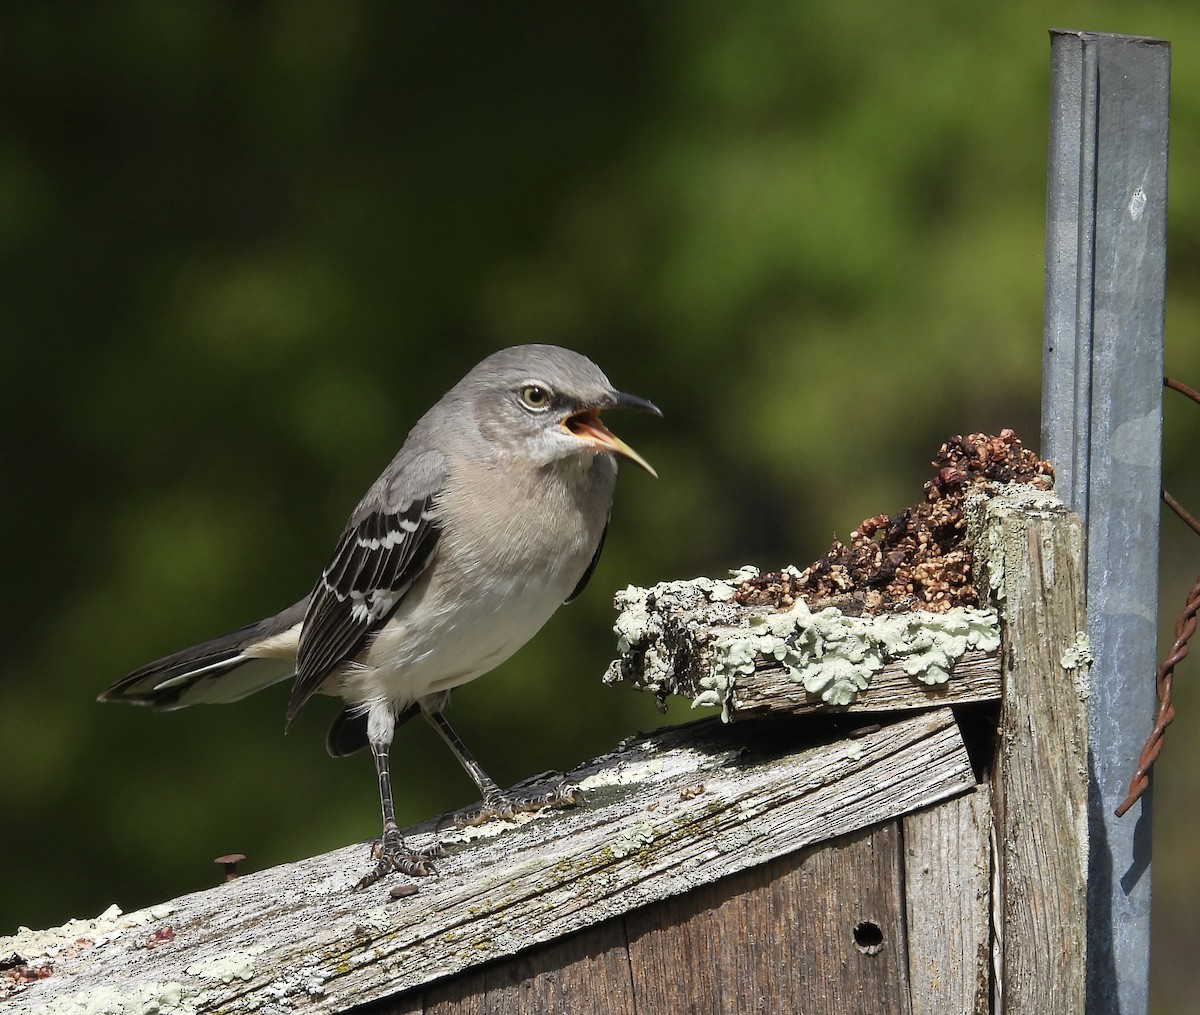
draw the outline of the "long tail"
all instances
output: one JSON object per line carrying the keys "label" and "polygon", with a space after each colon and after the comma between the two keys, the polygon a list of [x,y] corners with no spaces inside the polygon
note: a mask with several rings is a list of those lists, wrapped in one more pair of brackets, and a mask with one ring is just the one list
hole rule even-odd
{"label": "long tail", "polygon": [[119,701],[148,706],[161,710],[171,710],[199,703],[225,703],[234,701],[294,675],[300,628],[308,603],[307,597],[275,616],[149,663],[113,684],[99,696],[99,701]]}

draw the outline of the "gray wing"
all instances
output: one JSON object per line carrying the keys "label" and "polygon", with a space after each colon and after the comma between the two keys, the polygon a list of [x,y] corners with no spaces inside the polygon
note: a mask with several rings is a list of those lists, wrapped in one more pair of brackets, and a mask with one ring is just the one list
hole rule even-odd
{"label": "gray wing", "polygon": [[440,454],[430,451],[407,461],[399,457],[372,489],[352,517],[310,597],[300,637],[295,680],[287,712],[288,726],[333,670],[356,656],[374,629],[385,622],[432,559],[440,533],[435,504],[444,478],[444,460]]}

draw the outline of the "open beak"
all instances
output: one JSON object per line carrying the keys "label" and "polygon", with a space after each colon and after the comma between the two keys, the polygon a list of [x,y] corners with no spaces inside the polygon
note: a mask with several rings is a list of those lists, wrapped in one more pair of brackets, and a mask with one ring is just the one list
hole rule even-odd
{"label": "open beak", "polygon": [[[561,423],[563,429],[594,447],[598,451],[609,452],[628,459],[657,479],[657,474],[653,467],[635,451],[608,429],[599,417],[600,408],[588,408],[567,416]],[[617,392],[610,407],[635,409],[661,416],[661,411],[651,402],[629,394]]]}

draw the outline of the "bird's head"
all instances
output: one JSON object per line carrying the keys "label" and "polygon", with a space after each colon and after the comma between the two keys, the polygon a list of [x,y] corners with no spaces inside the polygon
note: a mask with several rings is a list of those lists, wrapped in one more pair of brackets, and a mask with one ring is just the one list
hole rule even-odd
{"label": "bird's head", "polygon": [[657,478],[657,474],[647,461],[607,428],[599,413],[616,408],[636,409],[661,416],[660,410],[648,400],[616,390],[604,374],[590,359],[567,349],[545,345],[528,345],[505,349],[486,358],[471,371],[459,386],[470,400],[479,430],[493,445],[518,453],[542,465],[585,458],[598,453],[626,458]]}

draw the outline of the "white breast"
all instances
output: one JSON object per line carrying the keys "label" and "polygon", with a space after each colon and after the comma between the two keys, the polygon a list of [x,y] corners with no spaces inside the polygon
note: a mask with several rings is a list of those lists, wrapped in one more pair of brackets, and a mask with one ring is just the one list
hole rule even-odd
{"label": "white breast", "polygon": [[[394,713],[425,696],[445,691],[474,679],[505,661],[535,635],[574,589],[591,560],[603,531],[611,500],[611,476],[574,470],[566,474],[555,471],[521,487],[515,511],[511,500],[500,524],[496,509],[498,492],[485,482],[449,483],[438,509],[443,531],[434,559],[424,576],[414,585],[356,665],[342,675],[341,694],[351,702],[389,702]],[[511,498],[511,486],[503,494]]]}

